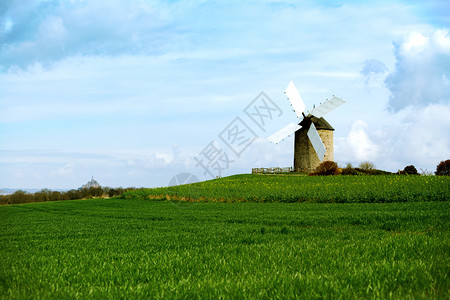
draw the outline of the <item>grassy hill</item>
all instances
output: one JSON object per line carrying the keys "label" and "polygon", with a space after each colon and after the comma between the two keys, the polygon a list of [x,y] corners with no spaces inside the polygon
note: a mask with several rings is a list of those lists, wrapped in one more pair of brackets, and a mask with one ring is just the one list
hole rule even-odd
{"label": "grassy hill", "polygon": [[447,201],[450,194],[450,178],[446,176],[411,176],[389,175],[365,176],[307,176],[285,175],[257,175],[247,174],[245,175],[238,175],[192,184],[165,188],[143,189],[124,193],[122,197],[126,199],[138,197],[142,198],[177,201],[250,202],[317,202],[336,203],[383,202],[430,201]]}
{"label": "grassy hill", "polygon": [[[448,190],[447,179],[406,176],[388,177],[373,181],[369,176],[363,181],[357,176],[329,178],[311,177],[242,175],[186,186],[130,192],[121,198],[66,201],[0,206],[0,299],[47,298],[288,298],[442,298],[449,299],[450,247],[450,202],[440,194]],[[377,182],[388,190],[384,200],[393,195],[398,203],[310,203],[349,198],[327,198],[347,188],[356,192],[365,188],[371,196],[366,198],[365,202],[380,194]],[[290,203],[273,202],[276,195],[290,201],[305,201],[309,203]],[[395,193],[387,188],[390,179],[393,186],[405,188]],[[186,195],[201,202],[181,200]],[[173,196],[182,201],[166,200]],[[419,198],[404,198],[412,194]],[[220,203],[216,201],[231,201],[235,203]],[[259,195],[265,196],[259,199],[251,198]],[[421,200],[447,200],[425,202]]]}

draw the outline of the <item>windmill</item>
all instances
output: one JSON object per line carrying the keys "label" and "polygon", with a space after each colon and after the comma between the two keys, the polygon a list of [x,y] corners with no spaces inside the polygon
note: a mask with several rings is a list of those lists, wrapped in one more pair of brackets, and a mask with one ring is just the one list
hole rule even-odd
{"label": "windmill", "polygon": [[322,116],[346,102],[342,99],[334,96],[311,110],[305,115],[304,111],[306,106],[302,100],[300,95],[292,80],[287,87],[285,92],[297,116],[302,120],[298,123],[291,123],[267,138],[271,142],[277,144],[295,132],[294,153],[294,171],[312,171],[324,160],[329,160],[333,161],[333,133],[334,129]]}

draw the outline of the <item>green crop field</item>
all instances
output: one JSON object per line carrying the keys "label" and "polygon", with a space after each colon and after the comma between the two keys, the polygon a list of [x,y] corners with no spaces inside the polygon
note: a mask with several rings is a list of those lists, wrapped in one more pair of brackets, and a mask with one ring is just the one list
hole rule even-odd
{"label": "green crop field", "polygon": [[450,190],[450,178],[446,176],[405,176],[391,175],[369,176],[306,176],[284,175],[234,175],[226,178],[166,188],[145,189],[123,193],[123,198],[136,198],[159,199],[181,201],[248,202],[312,202],[333,203],[388,202],[444,201],[449,200]]}
{"label": "green crop field", "polygon": [[[177,195],[182,201],[148,199],[153,190],[136,191],[121,198],[36,203],[0,207],[0,298],[16,299],[31,298],[267,298],[449,298],[450,246],[450,202],[440,194],[447,191],[449,181],[440,177],[397,176],[392,178],[392,185],[410,187],[396,191],[387,190],[385,195],[397,195],[393,203],[309,203],[314,202],[354,202],[351,197],[328,196],[339,191],[339,180],[357,193],[358,189],[351,187],[352,178],[361,185],[360,177],[350,176],[336,181],[322,177],[285,178],[287,192],[271,188],[245,192],[233,180],[253,180],[253,184],[273,186],[273,176],[238,176],[208,182],[203,196],[198,185],[164,189],[165,194]],[[305,192],[297,187],[297,196],[286,196],[296,192],[290,186],[293,180],[306,180],[309,186],[329,184],[329,192]],[[391,202],[377,196],[372,176],[363,176],[366,180],[368,197],[365,202]],[[238,202],[244,200],[269,202],[271,189],[275,200],[290,202],[304,201],[308,203],[272,203]],[[199,200],[232,201],[236,203],[202,202],[186,202],[195,198]],[[381,182],[386,186],[389,179],[380,177]],[[224,184],[221,195],[215,187]],[[186,189],[195,194],[180,194]],[[258,201],[256,195],[266,195]],[[315,195],[310,200],[304,195]]]}

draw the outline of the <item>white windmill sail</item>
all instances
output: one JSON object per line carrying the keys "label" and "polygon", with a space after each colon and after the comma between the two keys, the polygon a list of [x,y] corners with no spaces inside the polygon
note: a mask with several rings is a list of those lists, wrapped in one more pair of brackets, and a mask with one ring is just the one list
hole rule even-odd
{"label": "white windmill sail", "polygon": [[285,91],[286,94],[295,112],[300,119],[302,115],[302,114],[306,107],[300,95],[293,82],[294,81],[290,81]]}
{"label": "white windmill sail", "polygon": [[326,149],[315,126],[311,121],[311,125],[307,133],[307,135],[315,151],[318,156],[320,161],[322,161],[325,155]]}
{"label": "white windmill sail", "polygon": [[267,139],[271,142],[275,144],[276,144],[283,140],[292,134],[296,131],[301,128],[301,126],[297,124],[293,123],[290,124],[284,127],[280,130],[268,137]]}
{"label": "white windmill sail", "polygon": [[321,104],[317,107],[314,108],[308,113],[318,118],[322,117],[322,116],[338,107],[339,106],[346,102],[346,101],[340,98],[333,96],[332,98],[327,100]]}

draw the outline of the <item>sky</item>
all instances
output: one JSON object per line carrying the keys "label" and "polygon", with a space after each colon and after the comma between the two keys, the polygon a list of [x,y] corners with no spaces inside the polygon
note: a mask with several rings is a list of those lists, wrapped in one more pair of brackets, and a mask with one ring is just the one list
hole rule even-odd
{"label": "sky", "polygon": [[187,178],[183,173],[191,174],[200,180],[251,172],[255,167],[288,167],[293,165],[293,137],[275,145],[267,141],[267,137],[285,125],[298,120],[283,92],[292,79],[309,109],[334,95],[348,101],[324,117],[334,128],[334,159],[341,166],[371,161],[377,168],[394,172],[412,164],[420,171],[434,172],[439,162],[450,158],[450,17],[448,1],[302,1],[277,0],[239,1],[63,0],[1,0],[0,5],[0,188],[31,188],[70,189],[79,187],[93,177],[104,187],[164,187],[174,178]]}

